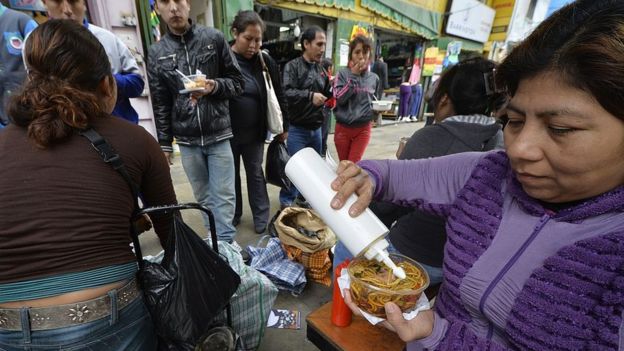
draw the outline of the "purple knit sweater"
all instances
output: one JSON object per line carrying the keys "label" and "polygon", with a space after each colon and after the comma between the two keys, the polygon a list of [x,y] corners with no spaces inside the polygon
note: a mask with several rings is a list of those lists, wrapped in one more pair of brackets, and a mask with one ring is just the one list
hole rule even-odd
{"label": "purple knit sweater", "polygon": [[[448,238],[445,248],[444,280],[436,301],[436,318],[433,335],[408,345],[408,349],[464,350],[602,350],[624,348],[622,318],[624,307],[624,214],[624,186],[557,213],[550,212],[525,194],[510,169],[508,159],[504,152],[457,154],[435,159],[408,161],[363,161],[359,164],[370,173],[376,185],[375,198],[411,206],[446,217]],[[414,185],[413,178],[424,181]]]}

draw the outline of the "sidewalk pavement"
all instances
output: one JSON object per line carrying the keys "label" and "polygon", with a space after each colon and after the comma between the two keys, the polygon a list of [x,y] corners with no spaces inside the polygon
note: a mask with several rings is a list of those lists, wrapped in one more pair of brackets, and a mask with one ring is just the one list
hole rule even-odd
{"label": "sidewalk pavement", "polygon": [[[292,350],[303,351],[313,351],[318,349],[306,339],[306,327],[305,318],[312,311],[331,300],[332,292],[330,288],[313,282],[309,282],[301,295],[296,297],[286,292],[280,292],[273,307],[301,311],[301,329],[297,330],[267,328],[264,338],[258,351]],[[371,140],[364,155],[364,159],[396,159],[395,154],[401,137],[409,137],[418,129],[424,127],[424,122],[398,123],[384,121],[383,127],[373,128]],[[237,229],[236,241],[243,247],[250,245],[255,246],[262,235],[256,234],[254,228],[250,210],[247,199],[245,175],[243,171],[241,177],[243,196],[243,215]],[[172,178],[179,203],[194,202],[192,191],[181,164],[179,157],[175,157],[171,169]],[[207,231],[203,226],[203,222],[199,211],[186,210],[182,213],[186,223],[194,229],[200,236],[207,237]],[[140,236],[144,255],[153,255],[162,250],[155,234],[151,231]],[[269,196],[271,203],[271,216],[279,210],[279,187],[268,185]],[[333,140],[333,134],[328,137],[328,150],[337,161],[338,159]]]}

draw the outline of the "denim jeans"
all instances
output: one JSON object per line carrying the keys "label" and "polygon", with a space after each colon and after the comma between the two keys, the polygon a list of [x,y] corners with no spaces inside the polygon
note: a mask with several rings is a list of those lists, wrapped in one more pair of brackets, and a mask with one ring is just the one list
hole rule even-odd
{"label": "denim jeans", "polygon": [[418,116],[418,114],[422,97],[422,88],[420,84],[414,84],[416,85],[412,85],[412,92],[409,110],[409,115],[412,116]]}
{"label": "denim jeans", "polygon": [[[202,146],[188,146],[180,145],[181,158],[183,167],[191,185],[196,201],[207,207],[214,213],[216,232],[218,239],[223,241],[232,242],[236,233],[236,228],[232,225],[235,209],[235,180],[234,161],[229,140],[225,140],[214,144]],[[205,226],[209,228],[208,217],[204,215]]]}
{"label": "denim jeans", "polygon": [[[354,256],[348,251],[345,245],[340,242],[338,242],[335,247],[334,251],[333,266],[333,272],[335,272],[337,266],[345,260]],[[427,272],[430,278],[430,285],[434,285],[442,282],[443,271],[441,267],[435,267],[424,264],[419,262]],[[389,241],[389,246],[387,249],[389,253],[396,253],[401,254]]]}
{"label": "denim jeans", "polygon": [[[289,155],[293,155],[300,150],[308,147],[312,147],[321,155],[322,134],[321,127],[314,130],[311,130],[291,125],[288,131],[287,147]],[[291,206],[294,200],[299,194],[298,190],[294,187],[291,187],[290,192],[282,188],[279,196],[281,206]]]}
{"label": "denim jeans", "polygon": [[[40,351],[47,350],[82,351],[86,350],[93,351],[155,351],[157,346],[157,339],[152,321],[141,296],[119,311],[114,308],[110,316],[81,325],[48,330],[42,330],[32,331],[28,328],[18,331],[9,331],[0,329],[0,351]],[[28,309],[23,309],[23,320],[27,318]]]}

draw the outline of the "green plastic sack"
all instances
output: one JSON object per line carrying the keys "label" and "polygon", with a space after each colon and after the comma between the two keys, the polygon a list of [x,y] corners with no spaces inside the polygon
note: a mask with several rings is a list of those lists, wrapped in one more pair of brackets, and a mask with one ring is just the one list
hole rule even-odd
{"label": "green plastic sack", "polygon": [[[268,278],[255,269],[245,265],[239,252],[240,248],[226,242],[218,241],[219,253],[225,256],[233,269],[241,277],[241,283],[231,299],[230,303],[232,314],[232,326],[237,333],[242,338],[244,350],[255,350],[259,347],[264,334],[270,312],[273,305],[278,294],[278,289]],[[225,314],[219,317],[223,323],[226,319]]]}

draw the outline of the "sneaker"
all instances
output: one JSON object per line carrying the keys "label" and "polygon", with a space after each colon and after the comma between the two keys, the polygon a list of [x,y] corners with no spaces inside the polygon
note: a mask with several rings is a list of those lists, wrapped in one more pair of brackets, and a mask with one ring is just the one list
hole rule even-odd
{"label": "sneaker", "polygon": [[267,229],[267,225],[256,225],[254,229],[257,234],[263,234],[265,233]]}
{"label": "sneaker", "polygon": [[410,120],[412,121],[410,122],[416,122],[418,121],[418,117],[416,116],[411,116]]}

